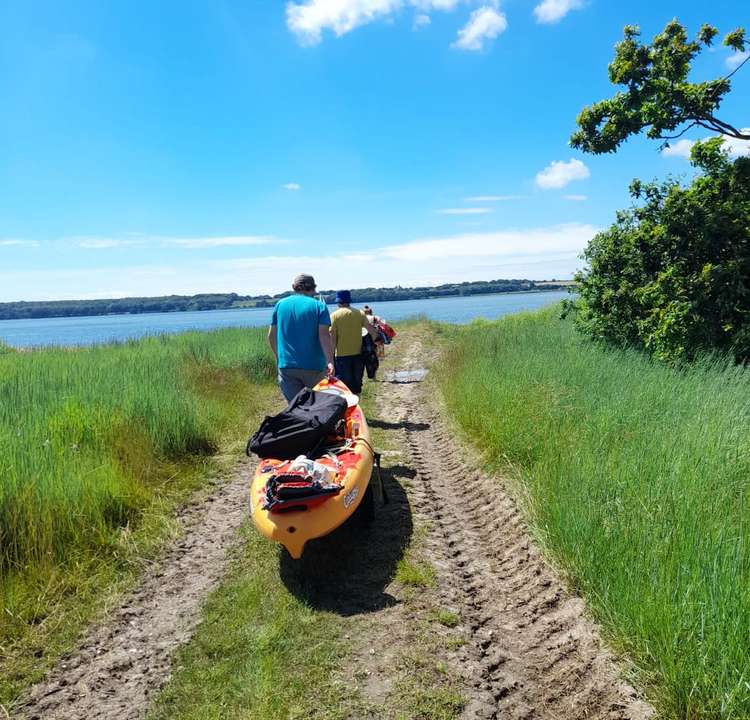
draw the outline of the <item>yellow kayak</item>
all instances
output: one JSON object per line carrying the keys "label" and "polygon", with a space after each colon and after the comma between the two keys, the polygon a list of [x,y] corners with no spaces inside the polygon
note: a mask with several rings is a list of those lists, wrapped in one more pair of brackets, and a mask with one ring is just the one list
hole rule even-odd
{"label": "yellow kayak", "polygon": [[251,512],[255,525],[264,536],[285,546],[292,558],[299,559],[308,540],[325,536],[341,525],[356,509],[364,497],[370,481],[374,456],[369,436],[369,431],[364,414],[345,384],[335,378],[321,381],[314,390],[339,394],[351,400],[345,415],[345,437],[332,440],[332,451],[316,459],[316,463],[327,468],[330,486],[341,486],[335,488],[336,494],[309,501],[303,501],[281,511],[273,508],[267,510],[267,487],[269,480],[289,466],[289,461],[270,459],[261,459],[251,483]]}

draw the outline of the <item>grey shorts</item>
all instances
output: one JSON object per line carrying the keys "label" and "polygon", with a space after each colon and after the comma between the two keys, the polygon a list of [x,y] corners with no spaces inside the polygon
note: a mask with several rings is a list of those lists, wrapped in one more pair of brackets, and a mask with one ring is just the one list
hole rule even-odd
{"label": "grey shorts", "polygon": [[288,402],[304,387],[311,388],[326,377],[327,374],[325,370],[311,370],[291,368],[279,368],[277,379],[282,393]]}

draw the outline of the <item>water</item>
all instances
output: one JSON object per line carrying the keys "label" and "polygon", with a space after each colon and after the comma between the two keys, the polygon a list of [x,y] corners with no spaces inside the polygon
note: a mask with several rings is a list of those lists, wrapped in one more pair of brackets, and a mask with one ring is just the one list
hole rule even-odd
{"label": "water", "polygon": [[[146,335],[239,326],[264,326],[270,322],[272,308],[248,309],[77,317],[0,321],[0,340],[14,347],[29,347],[47,345],[85,345],[130,339]],[[392,322],[419,315],[438,321],[457,323],[465,323],[479,317],[490,319],[525,310],[534,310],[569,296],[565,290],[536,293],[519,293],[371,303],[376,314]]]}

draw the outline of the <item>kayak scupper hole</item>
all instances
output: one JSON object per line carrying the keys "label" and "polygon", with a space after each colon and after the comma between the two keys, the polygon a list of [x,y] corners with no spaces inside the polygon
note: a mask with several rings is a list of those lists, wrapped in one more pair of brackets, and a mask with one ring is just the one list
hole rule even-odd
{"label": "kayak scupper hole", "polygon": [[292,526],[288,527],[288,533],[293,533],[296,531],[296,527]]}

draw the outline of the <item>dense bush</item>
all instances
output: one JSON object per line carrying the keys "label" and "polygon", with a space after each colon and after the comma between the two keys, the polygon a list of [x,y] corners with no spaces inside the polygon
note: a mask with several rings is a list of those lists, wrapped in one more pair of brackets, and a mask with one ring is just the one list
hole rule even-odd
{"label": "dense bush", "polygon": [[615,223],[592,240],[584,254],[588,267],[577,276],[579,296],[576,323],[586,334],[623,346],[637,346],[662,359],[673,361],[691,359],[704,352],[729,351],[740,361],[750,358],[750,156],[731,160],[722,148],[722,141],[717,138],[693,146],[692,164],[702,172],[686,187],[676,180],[646,184],[634,180],[630,191],[637,203],[629,210],[619,212]]}

